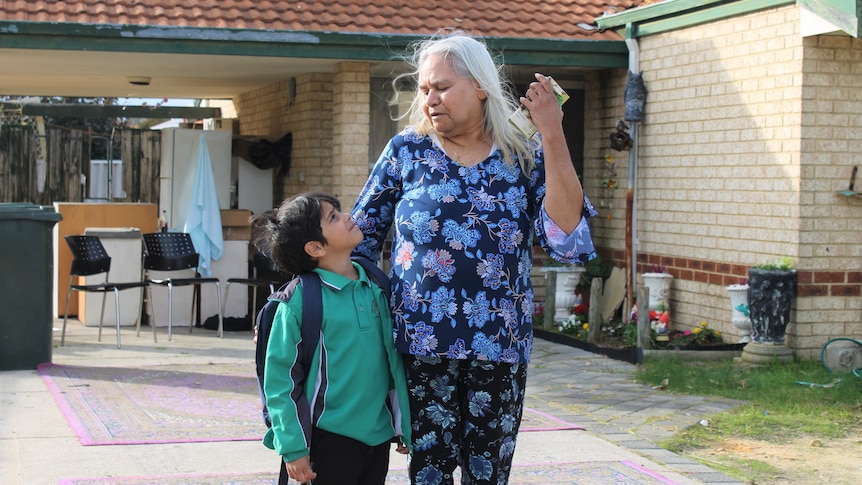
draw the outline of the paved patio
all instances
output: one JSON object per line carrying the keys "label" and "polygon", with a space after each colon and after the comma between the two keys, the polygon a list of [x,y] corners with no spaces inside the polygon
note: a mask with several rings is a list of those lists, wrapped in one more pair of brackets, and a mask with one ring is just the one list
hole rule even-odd
{"label": "paved patio", "polygon": [[[682,485],[705,484],[742,484],[719,472],[658,447],[655,442],[713,414],[732,408],[739,403],[719,398],[673,395],[633,382],[634,366],[560,344],[536,340],[528,381],[526,406],[586,427],[578,430],[521,433],[516,451],[516,463],[631,460]],[[273,470],[275,454],[256,441],[143,445],[80,446],[36,370],[0,371],[0,483],[7,485],[55,485],[59,480],[80,477],[158,476],[213,473],[252,473]],[[253,374],[254,349],[250,332],[227,332],[222,340],[212,330],[196,329],[189,335],[187,327],[174,328],[173,341],[168,343],[165,329],[160,328],[158,344],[146,327],[138,338],[131,327],[122,328],[123,349],[117,349],[114,329],[104,329],[101,343],[96,341],[96,329],[71,320],[65,347],[59,347],[59,331],[55,331],[54,363],[68,365],[141,366],[178,363],[194,364],[247,363]],[[407,459],[393,452],[391,467],[404,469]]]}

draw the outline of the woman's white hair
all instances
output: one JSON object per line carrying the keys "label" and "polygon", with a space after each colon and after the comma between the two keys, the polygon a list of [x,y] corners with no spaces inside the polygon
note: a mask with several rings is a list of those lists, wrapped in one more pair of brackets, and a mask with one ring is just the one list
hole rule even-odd
{"label": "woman's white hair", "polygon": [[411,44],[405,61],[414,69],[396,77],[393,81],[397,101],[398,87],[403,79],[408,78],[413,80],[414,96],[408,111],[397,119],[407,118],[409,123],[418,133],[426,135],[434,130],[423,109],[425,97],[418,87],[418,78],[422,64],[430,56],[440,56],[457,75],[474,81],[486,94],[483,106],[483,127],[485,137],[500,148],[504,162],[513,163],[517,159],[522,171],[528,175],[535,163],[534,154],[537,144],[526,137],[513,125],[507,119],[519,106],[512,92],[512,88],[502,72],[503,66],[495,64],[486,45],[481,41],[461,31],[439,33],[430,38]]}

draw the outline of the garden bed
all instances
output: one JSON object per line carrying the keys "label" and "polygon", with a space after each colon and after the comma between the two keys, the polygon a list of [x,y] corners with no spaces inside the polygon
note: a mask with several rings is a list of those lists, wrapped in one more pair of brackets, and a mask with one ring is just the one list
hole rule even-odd
{"label": "garden bed", "polygon": [[592,353],[603,355],[613,359],[635,364],[640,362],[638,349],[633,347],[618,347],[604,346],[588,342],[577,338],[573,336],[550,330],[544,329],[534,328],[534,337],[549,341],[582,349]]}
{"label": "garden bed", "polygon": [[617,360],[635,364],[641,363],[645,358],[672,356],[685,360],[717,360],[732,359],[741,355],[745,343],[727,344],[713,344],[694,348],[678,349],[674,348],[656,349],[641,349],[633,347],[625,347],[605,346],[588,342],[566,334],[545,329],[534,328],[534,337],[578,348]]}

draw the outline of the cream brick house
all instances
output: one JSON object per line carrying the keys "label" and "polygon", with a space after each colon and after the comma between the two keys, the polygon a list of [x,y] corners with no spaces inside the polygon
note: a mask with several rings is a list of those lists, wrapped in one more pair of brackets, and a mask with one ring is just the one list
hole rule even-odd
{"label": "cream brick house", "polygon": [[[358,194],[373,159],[397,127],[389,117],[387,82],[402,66],[394,56],[410,41],[452,26],[486,36],[518,86],[530,82],[533,71],[551,73],[574,98],[566,106],[567,133],[588,194],[602,213],[593,223],[595,239],[605,259],[626,266],[627,177],[632,173],[633,273],[640,273],[653,264],[665,265],[675,277],[672,295],[673,326],[687,328],[705,319],[734,341],[726,286],[745,277],[747,267],[764,260],[790,255],[800,272],[799,294],[787,341],[800,357],[814,358],[824,341],[834,336],[862,336],[862,198],[841,196],[860,148],[860,44],[858,30],[859,0],[853,13],[835,16],[831,10],[810,13],[812,0],[560,0],[537,3],[493,1],[387,2],[336,1],[299,2],[215,0],[193,2],[68,0],[57,2],[0,2],[0,95],[219,98],[233,100],[239,134],[273,138],[292,132],[293,146],[290,175],[275,182],[283,196],[310,189],[324,189],[349,202]],[[643,122],[636,124],[634,170],[629,171],[629,152],[615,152],[607,141],[624,112],[624,90],[632,57],[628,47],[636,47],[648,94]],[[831,22],[850,31],[808,33],[808,19]],[[132,86],[126,81],[133,76],[152,77],[150,86]],[[612,178],[619,189],[602,191],[601,183]],[[607,157],[615,160],[616,176],[608,171]]]}
{"label": "cream brick house", "polygon": [[[788,255],[794,260],[799,274],[798,296],[786,339],[799,357],[817,358],[821,347],[829,338],[862,336],[862,197],[846,195],[853,167],[862,164],[862,42],[859,38],[859,2],[808,1],[734,2],[690,2],[679,0],[658,3],[596,20],[599,25],[636,40],[647,95],[644,120],[637,131],[636,246],[639,273],[658,263],[675,275],[672,292],[674,325],[693,326],[703,319],[732,335],[726,286],[746,277],[748,266]],[[589,74],[586,91],[599,93],[587,102],[586,191],[598,199],[603,158],[611,152],[601,140],[621,111],[624,72]],[[624,248],[625,185],[606,200],[597,200],[608,216],[595,222],[596,244],[619,258]],[[617,177],[625,182],[628,168],[623,154]]]}

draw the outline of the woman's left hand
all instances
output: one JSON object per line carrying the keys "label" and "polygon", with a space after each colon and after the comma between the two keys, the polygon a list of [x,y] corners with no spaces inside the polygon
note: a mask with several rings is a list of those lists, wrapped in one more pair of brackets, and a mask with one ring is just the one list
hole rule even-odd
{"label": "woman's left hand", "polygon": [[544,136],[551,130],[557,130],[562,131],[562,124],[563,112],[551,85],[549,78],[537,72],[535,76],[537,80],[531,83],[524,96],[520,98],[520,101],[528,110],[533,123],[538,131]]}

